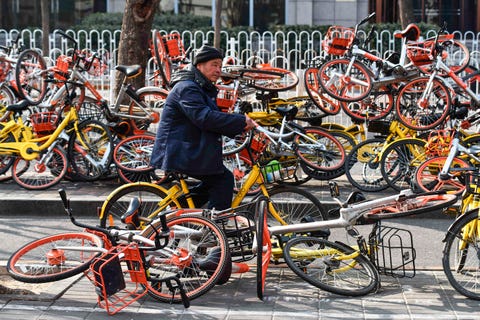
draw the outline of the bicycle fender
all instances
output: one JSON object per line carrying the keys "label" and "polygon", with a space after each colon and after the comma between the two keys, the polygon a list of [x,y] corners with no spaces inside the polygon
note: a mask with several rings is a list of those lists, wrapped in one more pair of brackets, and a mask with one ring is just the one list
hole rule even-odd
{"label": "bicycle fender", "polygon": [[463,214],[458,217],[449,227],[443,239],[442,238],[442,242],[445,242],[446,240],[447,235],[451,232],[451,230],[459,224],[463,224],[466,220],[471,220],[473,215],[479,216],[479,210],[480,208],[476,208],[471,210],[470,210]]}

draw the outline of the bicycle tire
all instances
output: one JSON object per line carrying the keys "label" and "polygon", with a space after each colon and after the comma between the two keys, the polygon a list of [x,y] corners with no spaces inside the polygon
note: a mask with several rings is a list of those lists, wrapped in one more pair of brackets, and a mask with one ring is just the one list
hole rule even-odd
{"label": "bicycle tire", "polygon": [[50,156],[44,158],[48,160],[46,164],[40,161],[44,157],[40,156],[36,159],[30,161],[19,157],[17,157],[12,165],[12,178],[20,187],[30,190],[42,190],[47,189],[59,183],[63,178],[67,172],[68,166],[68,160],[64,150],[59,146],[55,146],[50,152]]}
{"label": "bicycle tire", "polygon": [[169,86],[171,75],[171,64],[166,54],[164,47],[162,43],[162,37],[160,33],[155,29],[153,36],[153,44],[154,54],[155,60],[158,66],[163,88],[168,88]]}
{"label": "bicycle tire", "polygon": [[[418,166],[415,173],[415,183],[418,188],[423,191],[436,191],[440,190],[459,195],[465,190],[465,172],[472,166],[462,158],[454,157],[449,171],[450,179],[440,179],[439,174],[448,158],[444,156],[434,157],[427,160]],[[461,170],[451,171],[451,168],[456,168]],[[464,170],[460,169],[464,168]]]}
{"label": "bicycle tire", "polygon": [[407,138],[395,141],[388,145],[384,151],[381,160],[380,166],[383,179],[384,179],[391,188],[397,191],[415,188],[415,172],[417,167],[426,160],[426,148],[425,150],[426,141],[412,138]]}
{"label": "bicycle tire", "polygon": [[304,133],[304,134],[315,141],[313,142],[299,134],[295,134],[294,138],[295,148],[296,146],[295,153],[299,158],[301,162],[315,170],[332,171],[339,169],[344,165],[346,156],[344,147],[332,134],[328,133],[324,130],[318,128],[306,127]]}
{"label": "bicycle tire", "polygon": [[[182,298],[179,292],[171,293],[167,286],[161,286],[161,279],[171,276],[177,276],[184,287],[187,297],[192,300],[206,293],[213,288],[219,279],[225,276],[223,272],[227,261],[228,245],[223,232],[214,222],[204,217],[185,215],[170,219],[166,222],[169,229],[169,239],[167,247],[180,254],[179,256],[155,256],[163,250],[151,253],[145,252],[147,260],[151,261],[148,270],[150,277],[147,289],[149,295],[160,301],[178,303],[182,302]],[[155,230],[161,230],[160,221],[157,220],[140,234],[148,238],[154,238]],[[188,261],[178,261],[178,258],[189,257]],[[148,259],[151,254],[153,259]]]}
{"label": "bicycle tire", "polygon": [[26,99],[31,105],[36,105],[43,101],[47,89],[46,85],[47,71],[46,62],[38,51],[32,49],[28,49],[21,52],[17,59],[17,62],[15,70],[15,78],[17,91],[21,98]]}
{"label": "bicycle tire", "polygon": [[256,217],[255,221],[257,221],[256,226],[256,246],[257,250],[256,255],[256,265],[257,269],[256,278],[256,289],[258,298],[263,301],[264,297],[265,287],[265,281],[271,254],[272,246],[270,240],[270,236],[268,231],[267,222],[267,216],[268,208],[266,200],[257,201],[256,210],[255,209],[257,217]]}
{"label": "bicycle tire", "polygon": [[[155,87],[144,87],[136,91],[136,95],[140,101],[131,101],[128,110],[128,115],[134,117],[139,117],[142,119],[136,119],[134,118],[130,119],[130,124],[133,134],[139,134],[148,131],[156,133],[158,124],[160,121],[161,114],[163,109],[163,104],[168,94],[167,90]],[[142,105],[137,105],[137,103]]]}
{"label": "bicycle tire", "polygon": [[[300,163],[300,167],[301,167],[305,174],[314,179],[323,181],[330,180],[337,178],[345,174],[345,165],[334,171],[330,171],[316,170],[308,166],[303,163]],[[348,155],[356,144],[356,142],[351,135],[345,132],[339,131],[327,131],[341,142],[346,154],[346,160]]]}
{"label": "bicycle tire", "polygon": [[160,175],[160,176],[156,174],[156,171],[140,172],[124,170],[117,168],[117,172],[118,176],[122,182],[126,184],[140,182],[157,183],[161,183],[164,179],[165,175],[164,177],[163,170]]}
{"label": "bicycle tire", "polygon": [[347,296],[362,296],[377,291],[380,286],[380,275],[374,264],[366,257],[360,253],[356,254],[354,249],[346,245],[336,242],[332,242],[321,238],[313,237],[297,237],[289,240],[283,250],[283,256],[290,269],[302,279],[314,286],[323,290],[336,294]]}
{"label": "bicycle tire", "polygon": [[248,85],[256,89],[261,90],[272,92],[276,92],[289,90],[293,88],[298,84],[299,80],[298,76],[293,72],[289,70],[280,68],[272,67],[264,67],[257,69],[258,68],[244,69],[240,69],[241,76],[248,80]]}
{"label": "bicycle tire", "polygon": [[340,105],[342,110],[351,118],[357,121],[365,122],[366,121],[378,120],[386,117],[391,114],[392,110],[394,107],[394,98],[392,92],[392,90],[385,86],[371,91],[368,97],[359,101],[349,102],[341,102]]}
{"label": "bicycle tire", "polygon": [[393,200],[389,203],[370,208],[364,215],[367,219],[374,220],[378,220],[403,217],[413,215],[423,214],[427,212],[439,211],[454,204],[457,200],[457,195],[438,192],[431,192],[429,193],[421,193],[400,197],[396,200]]}
{"label": "bicycle tire", "polygon": [[[62,280],[80,273],[86,270],[94,259],[102,252],[95,252],[78,250],[79,247],[87,246],[90,247],[103,248],[103,241],[97,236],[93,234],[84,232],[80,233],[76,233],[65,233],[48,236],[31,242],[18,249],[12,254],[7,263],[7,269],[10,275],[16,280],[29,283],[42,283]],[[69,245],[71,247],[75,246],[78,249],[72,250],[68,249]],[[61,251],[55,248],[62,247]]]}
{"label": "bicycle tire", "polygon": [[113,138],[111,133],[107,126],[99,121],[90,119],[81,122],[78,126],[78,132],[74,130],[70,136],[68,144],[68,155],[71,167],[76,178],[85,181],[94,181],[101,177],[109,168],[112,161],[113,149]]}
{"label": "bicycle tire", "polygon": [[226,136],[222,136],[222,155],[225,156],[230,156],[240,152],[241,151],[246,148],[250,140],[250,135],[253,133],[250,131],[246,132],[244,132],[232,138]]}
{"label": "bicycle tire", "polygon": [[1,83],[0,86],[0,122],[4,122],[8,120],[12,114],[12,112],[7,110],[8,106],[13,104],[15,100],[15,97],[13,93],[10,88],[3,83]]}
{"label": "bicycle tire", "polygon": [[[443,61],[454,73],[458,74],[465,70],[469,64],[471,55],[469,49],[463,43],[456,39],[452,39],[450,45],[445,48],[446,52],[448,53]],[[421,71],[426,74],[430,74],[432,72],[433,64],[428,64],[423,66],[417,66]],[[444,70],[440,70],[439,75],[442,76],[447,76]],[[440,38],[438,42],[443,42]]]}
{"label": "bicycle tire", "polygon": [[[480,300],[480,285],[479,281],[480,277],[478,265],[479,265],[479,253],[480,241],[478,229],[480,224],[479,217],[478,208],[467,212],[458,218],[450,227],[446,234],[444,241],[445,242],[442,259],[443,270],[449,282],[454,289],[461,294],[469,298],[476,300]],[[470,233],[470,229],[477,230]]]}
{"label": "bicycle tire", "polygon": [[381,171],[379,154],[383,149],[386,142],[384,138],[372,138],[361,142],[354,147],[347,157],[345,164],[345,173],[348,180],[354,187],[362,191],[369,192],[376,192],[384,190],[389,187],[388,183],[384,180]]}
{"label": "bicycle tire", "polygon": [[[327,94],[340,101],[351,102],[363,100],[368,97],[372,89],[372,79],[368,70],[364,65],[357,61],[351,63],[350,59],[345,59],[341,58],[331,60],[323,64],[319,69],[319,81],[320,85]],[[348,67],[350,67],[350,74],[347,78],[345,74]],[[355,82],[351,82],[354,78]]]}
{"label": "bicycle tire", "polygon": [[432,129],[438,126],[444,122],[450,111],[451,102],[451,98],[448,87],[439,78],[434,78],[431,84],[432,90],[425,101],[420,101],[421,97],[429,85],[430,77],[419,77],[405,84],[399,92],[396,101],[396,110],[397,118],[402,124],[411,129],[418,131],[423,131]]}
{"label": "bicycle tire", "polygon": [[[121,221],[121,216],[126,212],[132,198],[136,198],[140,201],[140,205],[138,209],[139,216],[145,218],[149,217],[158,210],[158,202],[165,198],[167,195],[163,190],[154,184],[138,182],[120,186],[111,192],[102,205],[99,215],[99,225],[103,228],[110,228],[115,227],[119,228],[126,227]],[[174,205],[180,206],[178,203]]]}
{"label": "bicycle tire", "polygon": [[155,139],[155,135],[148,133],[144,134],[134,135],[121,140],[115,147],[113,151],[113,160],[117,168],[122,170],[134,172],[149,172],[154,169],[150,166],[150,159]]}
{"label": "bicycle tire", "polygon": [[340,102],[326,94],[321,90],[323,90],[319,83],[318,76],[318,68],[313,67],[309,67],[305,72],[304,77],[304,81],[305,89],[307,93],[311,100],[317,108],[323,112],[328,115],[334,115],[339,113],[341,109]]}
{"label": "bicycle tire", "polygon": [[[312,220],[317,221],[328,220],[328,215],[324,205],[313,194],[306,190],[297,187],[285,185],[278,185],[268,190],[268,197],[271,204],[280,215],[286,224],[293,224],[300,223],[304,220]],[[270,225],[280,224],[281,223],[273,219],[274,218],[270,215],[268,221]]]}

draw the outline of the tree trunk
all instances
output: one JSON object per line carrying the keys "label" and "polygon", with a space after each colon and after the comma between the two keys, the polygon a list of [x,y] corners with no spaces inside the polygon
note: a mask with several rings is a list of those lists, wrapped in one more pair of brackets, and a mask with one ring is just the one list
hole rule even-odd
{"label": "tree trunk", "polygon": [[214,36],[214,47],[218,49],[220,49],[221,31],[221,22],[222,4],[222,0],[215,0],[216,2],[215,9],[216,9],[215,13],[211,13],[215,15]]}
{"label": "tree trunk", "polygon": [[42,44],[43,56],[49,56],[49,34],[50,24],[49,7],[50,1],[48,0],[41,0],[41,9],[42,31],[43,36],[42,40]]}
{"label": "tree trunk", "polygon": [[[133,84],[137,89],[145,86],[145,73],[147,62],[151,55],[149,48],[149,42],[154,15],[157,9],[160,0],[126,0],[125,10],[122,23],[122,27],[119,45],[118,60],[118,65],[127,65],[138,64],[142,66],[143,71],[141,75],[133,79]],[[114,94],[117,95],[123,78],[117,71],[115,82]]]}
{"label": "tree trunk", "polygon": [[400,23],[403,30],[410,23],[414,22],[413,5],[413,0],[398,0],[398,6]]}

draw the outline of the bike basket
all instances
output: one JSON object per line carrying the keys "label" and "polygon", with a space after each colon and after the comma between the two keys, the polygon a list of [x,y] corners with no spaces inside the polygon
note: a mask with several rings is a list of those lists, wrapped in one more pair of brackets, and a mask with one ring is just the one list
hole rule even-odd
{"label": "bike basket", "polygon": [[61,55],[56,59],[56,64],[54,70],[54,78],[58,80],[67,80],[67,79],[69,75],[69,67],[71,62],[71,58],[65,55]]}
{"label": "bike basket", "polygon": [[93,282],[96,291],[98,295],[98,304],[107,311],[108,314],[112,315],[144,296],[147,292],[144,288],[147,284],[147,279],[145,271],[143,268],[143,259],[137,244],[133,243],[125,246],[115,247],[94,260],[89,269],[90,274],[88,278]]}
{"label": "bike basket", "polygon": [[426,41],[420,42],[409,43],[406,45],[407,51],[407,56],[410,60],[415,66],[422,66],[433,63],[434,57],[434,41]]}
{"label": "bike basket", "polygon": [[282,181],[292,179],[294,178],[298,165],[298,159],[293,159],[289,160],[280,161],[276,160],[272,160],[265,165],[259,167],[261,171],[265,181],[269,183]]}
{"label": "bike basket", "polygon": [[232,112],[233,110],[238,97],[238,91],[234,88],[228,86],[216,85],[219,90],[216,101],[217,105],[221,111],[226,112]]}
{"label": "bike basket", "polygon": [[221,215],[214,219],[215,223],[221,227],[227,239],[229,248],[233,262],[238,262],[251,260],[255,255],[252,250],[254,239],[254,222],[248,218],[252,213],[249,211],[241,211]]}
{"label": "bike basket", "polygon": [[51,134],[55,131],[57,124],[58,120],[58,116],[56,112],[39,112],[31,115],[30,119],[33,130],[38,136],[43,136]]}
{"label": "bike basket", "polygon": [[355,37],[354,29],[350,28],[347,28],[339,26],[331,26],[328,30],[326,35],[322,43],[323,50],[328,54],[335,55],[343,55],[352,43]]}
{"label": "bike basket", "polygon": [[377,231],[370,235],[369,240],[371,255],[377,268],[381,274],[399,278],[406,277],[411,278],[415,276],[415,266],[416,252],[413,246],[413,238],[411,232],[405,229],[378,225],[375,227]]}
{"label": "bike basket", "polygon": [[167,55],[172,61],[173,62],[177,62],[183,60],[185,57],[185,52],[183,44],[179,34],[177,33],[173,33],[166,35],[162,36],[162,41]]}

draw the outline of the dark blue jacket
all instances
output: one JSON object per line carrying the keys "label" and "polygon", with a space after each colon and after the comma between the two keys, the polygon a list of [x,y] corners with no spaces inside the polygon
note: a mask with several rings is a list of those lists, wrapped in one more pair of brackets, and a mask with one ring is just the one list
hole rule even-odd
{"label": "dark blue jacket", "polygon": [[151,166],[167,171],[177,171],[193,175],[202,175],[219,174],[223,172],[222,146],[222,135],[232,137],[242,132],[246,124],[244,115],[236,114],[230,114],[219,111],[216,102],[217,88],[201,74],[193,65],[189,66],[173,75],[172,80],[173,88],[168,95],[164,107],[151,158]]}

